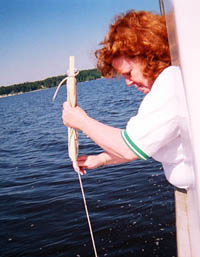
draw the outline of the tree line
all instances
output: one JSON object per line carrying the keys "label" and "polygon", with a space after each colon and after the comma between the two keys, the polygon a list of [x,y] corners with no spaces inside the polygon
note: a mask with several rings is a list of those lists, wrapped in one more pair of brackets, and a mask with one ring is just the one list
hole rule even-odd
{"label": "tree line", "polygon": [[[59,76],[51,77],[43,80],[32,82],[26,82],[18,84],[16,84],[8,86],[1,86],[0,89],[0,95],[4,95],[15,94],[33,91],[47,88],[56,87],[61,81],[63,79],[67,76],[65,75],[61,75]],[[101,78],[101,72],[96,69],[91,69],[87,70],[84,70],[80,71],[78,75],[76,76],[77,82],[80,82],[92,80],[96,79]]]}

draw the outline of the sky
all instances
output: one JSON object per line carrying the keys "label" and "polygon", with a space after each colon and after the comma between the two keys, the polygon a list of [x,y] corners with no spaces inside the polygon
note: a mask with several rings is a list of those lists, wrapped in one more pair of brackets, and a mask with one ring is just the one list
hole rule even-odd
{"label": "sky", "polygon": [[31,81],[41,80],[50,77],[66,74],[68,67],[70,55],[75,56],[75,65],[77,69],[82,70],[96,67],[96,61],[94,55],[95,50],[99,48],[99,44],[104,38],[108,30],[109,25],[113,20],[114,16],[132,9],[139,10],[147,10],[160,13],[159,0],[0,0],[0,86],[6,86]]}

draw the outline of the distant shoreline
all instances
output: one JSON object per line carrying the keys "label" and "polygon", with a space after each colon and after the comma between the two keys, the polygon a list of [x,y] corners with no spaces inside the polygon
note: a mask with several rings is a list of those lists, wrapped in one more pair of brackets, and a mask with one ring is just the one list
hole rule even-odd
{"label": "distant shoreline", "polygon": [[0,95],[0,98],[6,98],[7,97],[19,95],[29,93],[40,91],[45,90],[50,88],[42,88],[40,89],[34,90],[26,92],[13,93],[6,95]]}
{"label": "distant shoreline", "polygon": [[[37,91],[49,88],[55,87],[60,83],[62,79],[66,77],[66,75],[59,75],[61,76],[51,77],[41,81],[29,82],[25,82],[20,84],[16,84],[8,86],[1,86],[0,89],[0,98],[12,96],[22,94],[24,93]],[[94,80],[102,77],[100,72],[96,69],[92,69],[88,70],[84,70],[80,71],[78,75],[76,76],[77,82],[83,82],[91,80]]]}

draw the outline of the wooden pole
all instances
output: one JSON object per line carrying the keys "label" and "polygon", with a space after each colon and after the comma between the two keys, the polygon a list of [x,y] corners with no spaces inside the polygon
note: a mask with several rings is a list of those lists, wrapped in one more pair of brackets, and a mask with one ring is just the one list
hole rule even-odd
{"label": "wooden pole", "polygon": [[[69,59],[69,71],[67,85],[67,100],[69,103],[71,107],[73,107],[77,106],[77,90],[76,86],[75,69],[75,60],[74,56],[70,56]],[[76,162],[78,154],[78,132],[77,130],[72,128],[68,128],[68,150],[69,156],[73,162]]]}
{"label": "wooden pole", "polygon": [[[75,65],[74,56],[70,56],[69,61],[69,71],[67,85],[67,101],[69,102],[70,106],[74,107],[77,106],[77,90],[76,86],[75,69]],[[78,132],[77,130],[72,128],[68,128],[68,150],[69,156],[72,160],[74,169],[76,170],[77,166],[77,162],[76,162],[78,154]],[[86,213],[87,218],[91,237],[95,255],[95,257],[98,257],[94,238],[91,224],[88,210],[84,191],[80,175],[78,171],[78,175],[82,194]]]}

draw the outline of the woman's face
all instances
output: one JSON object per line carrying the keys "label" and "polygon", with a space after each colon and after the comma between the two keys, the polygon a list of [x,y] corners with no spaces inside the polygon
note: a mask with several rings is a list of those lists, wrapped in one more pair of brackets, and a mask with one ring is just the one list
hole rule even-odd
{"label": "woman's face", "polygon": [[136,58],[131,59],[124,56],[120,56],[113,59],[112,64],[113,67],[119,75],[122,75],[125,79],[127,86],[129,86],[134,85],[137,89],[145,94],[149,93],[151,89],[152,85],[153,84],[149,82],[148,79],[143,76],[143,67],[139,60]]}

